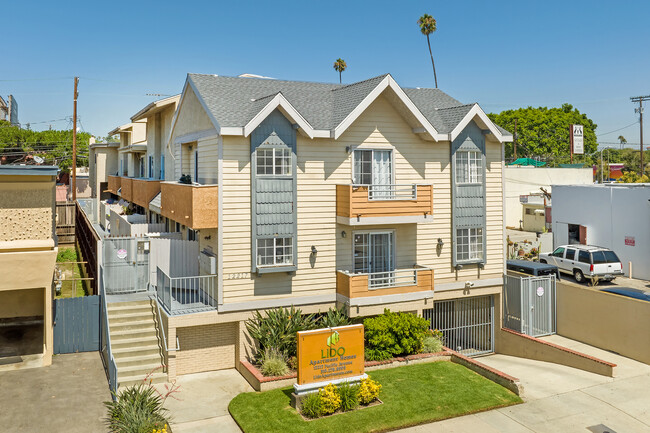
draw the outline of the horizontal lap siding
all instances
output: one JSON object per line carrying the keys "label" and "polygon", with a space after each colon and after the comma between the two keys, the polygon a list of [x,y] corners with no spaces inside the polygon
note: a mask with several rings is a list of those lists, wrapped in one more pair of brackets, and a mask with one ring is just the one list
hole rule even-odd
{"label": "horizontal lap siding", "polygon": [[[451,266],[451,215],[450,146],[448,142],[436,143],[422,140],[411,132],[411,128],[384,98],[379,98],[338,140],[324,139],[311,140],[299,134],[297,142],[297,165],[298,269],[293,278],[284,273],[248,278],[251,267],[250,174],[250,139],[241,137],[224,137],[223,190],[223,270],[224,301],[228,303],[267,299],[334,294],[338,278],[337,269],[352,269],[353,232],[362,230],[395,229],[397,242],[397,268],[409,268],[416,264],[434,269],[435,282],[457,277]],[[394,146],[396,184],[433,184],[433,223],[357,227],[336,224],[337,207],[342,212],[337,200],[337,185],[352,184],[351,155],[345,151],[346,146],[367,145],[381,147]],[[487,268],[480,271],[481,279],[502,273],[503,261],[502,252],[501,151],[500,143],[488,142],[487,169]],[[480,272],[476,268],[467,267],[458,272],[458,280],[476,279]],[[436,249],[438,237],[445,243],[439,256]],[[312,245],[318,250],[315,261],[309,261]]]}

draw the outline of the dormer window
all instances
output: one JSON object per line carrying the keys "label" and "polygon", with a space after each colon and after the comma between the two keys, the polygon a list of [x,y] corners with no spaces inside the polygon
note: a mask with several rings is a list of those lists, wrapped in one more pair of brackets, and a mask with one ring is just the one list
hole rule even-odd
{"label": "dormer window", "polygon": [[456,161],[456,182],[460,184],[463,183],[482,183],[483,181],[482,153],[478,151],[464,151],[460,150],[455,153]]}
{"label": "dormer window", "polygon": [[257,175],[264,176],[291,176],[291,168],[292,164],[291,159],[291,150],[287,148],[265,148],[261,147],[256,150],[257,171]]}

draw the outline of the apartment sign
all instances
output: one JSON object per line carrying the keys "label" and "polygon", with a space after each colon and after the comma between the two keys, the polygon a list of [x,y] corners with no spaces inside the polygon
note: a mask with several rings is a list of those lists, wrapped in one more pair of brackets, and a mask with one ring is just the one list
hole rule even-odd
{"label": "apartment sign", "polygon": [[584,154],[584,142],[583,125],[572,125],[572,132],[573,154]]}
{"label": "apartment sign", "polygon": [[297,351],[298,363],[297,384],[302,385],[317,382],[322,382],[354,376],[364,375],[364,329],[362,324],[297,332]]}

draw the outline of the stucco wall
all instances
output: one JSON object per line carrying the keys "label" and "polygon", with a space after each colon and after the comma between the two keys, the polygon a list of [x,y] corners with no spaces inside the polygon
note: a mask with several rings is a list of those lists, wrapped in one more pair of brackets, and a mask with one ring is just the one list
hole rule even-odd
{"label": "stucco wall", "polygon": [[506,208],[505,222],[506,226],[510,227],[519,228],[523,213],[523,208],[519,201],[519,196],[534,193],[541,193],[540,187],[545,188],[548,192],[552,192],[552,185],[583,184],[593,184],[593,170],[590,168],[555,168],[531,167],[507,166],[505,169],[505,204]]}
{"label": "stucco wall", "polygon": [[[559,186],[554,189],[553,198],[553,233],[555,246],[568,243],[568,224],[576,224],[586,226],[586,243],[609,248],[616,252],[623,264],[623,271],[629,276],[629,268],[628,263],[632,261],[633,277],[650,280],[650,202],[650,186],[631,186],[619,185],[613,186],[591,185],[589,186]],[[634,237],[634,245],[625,245],[626,237]]]}
{"label": "stucco wall", "polygon": [[650,363],[650,302],[633,299],[569,283],[557,283],[557,334],[606,350],[649,364]]}
{"label": "stucco wall", "polygon": [[44,314],[44,303],[45,301],[44,288],[37,288],[33,289],[0,291],[0,319],[7,318],[30,317],[42,317]]}
{"label": "stucco wall", "polygon": [[0,242],[24,240],[44,240],[53,238],[53,209],[55,197],[55,184],[49,176],[0,176]]}

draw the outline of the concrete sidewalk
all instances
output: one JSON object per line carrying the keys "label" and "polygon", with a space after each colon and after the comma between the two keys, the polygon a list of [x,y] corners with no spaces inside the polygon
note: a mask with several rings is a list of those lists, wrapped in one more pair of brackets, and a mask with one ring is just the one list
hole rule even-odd
{"label": "concrete sidewalk", "polygon": [[562,432],[599,433],[607,431],[611,433],[650,433],[650,366],[627,358],[558,336],[544,337],[552,342],[617,364],[616,377],[610,378],[554,364],[501,355],[493,355],[481,358],[481,362],[520,379],[524,387],[524,404],[401,430],[405,432],[444,432],[455,433],[462,432],[503,433],[546,432],[553,433]]}
{"label": "concrete sidewalk", "polygon": [[[179,376],[175,384],[180,386],[179,392],[174,394],[178,399],[168,398],[164,406],[171,411],[171,423],[174,433],[206,433],[210,432],[231,433],[237,433],[241,431],[228,412],[228,406],[231,400],[240,393],[254,391],[240,373],[233,369]],[[157,384],[158,391],[164,392],[164,384]]]}

